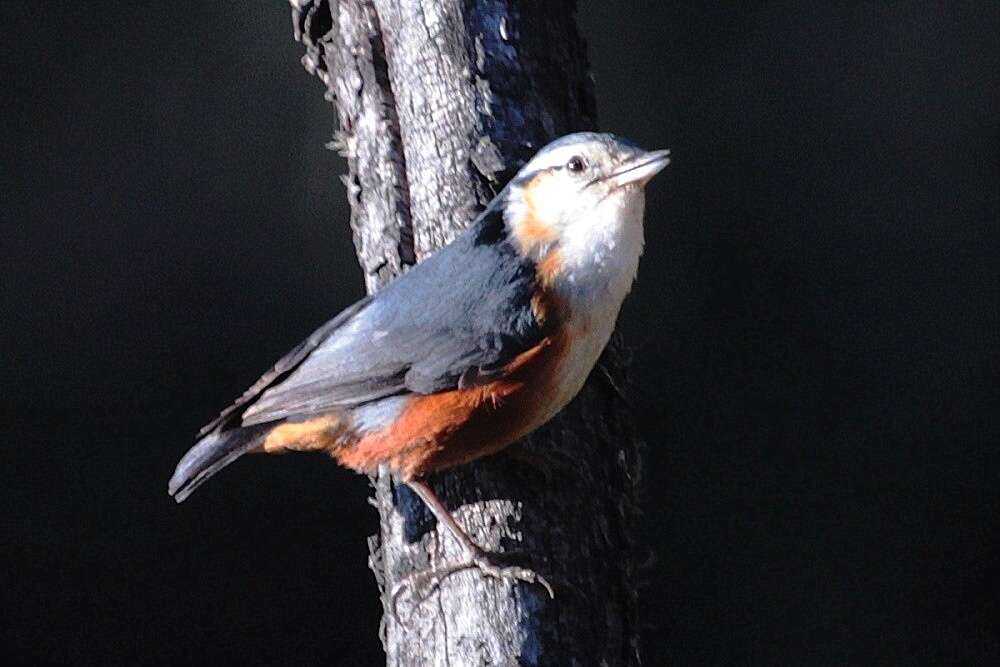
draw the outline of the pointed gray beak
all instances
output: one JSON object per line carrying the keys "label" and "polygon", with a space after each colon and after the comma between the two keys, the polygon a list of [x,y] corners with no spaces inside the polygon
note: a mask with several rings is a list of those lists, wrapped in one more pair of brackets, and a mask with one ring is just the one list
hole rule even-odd
{"label": "pointed gray beak", "polygon": [[605,179],[614,189],[637,183],[641,187],[643,186],[670,163],[670,150],[657,150],[641,153],[631,158],[622,164],[610,175]]}

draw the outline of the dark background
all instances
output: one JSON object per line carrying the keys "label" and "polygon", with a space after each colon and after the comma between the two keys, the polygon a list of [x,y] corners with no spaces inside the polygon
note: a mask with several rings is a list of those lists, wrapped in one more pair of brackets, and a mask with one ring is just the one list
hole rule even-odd
{"label": "dark background", "polygon": [[[674,165],[650,187],[647,222],[648,250],[621,325],[635,351],[638,416],[647,441],[644,538],[653,555],[642,585],[646,664],[776,664],[951,663],[1000,659],[998,381],[1000,168],[1000,6],[996,3],[848,3],[835,9],[780,2],[754,9],[718,4],[583,2],[579,21],[591,47],[602,127],[674,153]],[[369,665],[380,663],[377,592],[366,564],[366,536],[377,528],[365,481],[318,457],[246,458],[181,507],[166,497],[166,480],[197,429],[305,334],[361,294],[361,274],[353,258],[339,158],[323,147],[336,125],[320,83],[301,70],[286,3],[3,3],[2,317],[1,652],[15,661],[52,664],[216,662]]]}

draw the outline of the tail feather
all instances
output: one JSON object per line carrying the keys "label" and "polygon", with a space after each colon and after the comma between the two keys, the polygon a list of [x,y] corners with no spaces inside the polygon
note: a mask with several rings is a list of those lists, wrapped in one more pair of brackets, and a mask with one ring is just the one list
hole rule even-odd
{"label": "tail feather", "polygon": [[208,433],[180,460],[168,485],[169,494],[179,503],[183,501],[201,485],[218,472],[244,454],[259,446],[269,431],[274,427],[274,423],[269,423],[217,432]]}

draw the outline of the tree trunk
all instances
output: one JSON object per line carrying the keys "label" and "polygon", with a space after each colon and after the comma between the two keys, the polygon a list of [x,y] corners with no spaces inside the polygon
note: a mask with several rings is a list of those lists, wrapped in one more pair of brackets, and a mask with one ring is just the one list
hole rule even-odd
{"label": "tree trunk", "polygon": [[[584,43],[575,26],[575,3],[565,0],[534,3],[505,0],[292,0],[295,35],[307,48],[302,62],[327,85],[327,97],[336,104],[340,127],[335,143],[348,160],[347,187],[358,256],[371,292],[456,235],[536,150],[558,135],[595,126],[594,102]],[[609,349],[578,398],[540,432],[500,454],[428,480],[474,539],[487,550],[520,553],[522,563],[546,577],[556,589],[553,600],[538,586],[497,581],[472,570],[451,575],[423,601],[403,594],[394,612],[387,592],[408,573],[459,557],[459,548],[406,486],[398,486],[383,471],[373,483],[382,529],[371,540],[371,565],[382,593],[384,611],[382,637],[389,665],[634,665],[639,663],[634,546],[639,462],[637,440],[621,393],[622,353]]]}

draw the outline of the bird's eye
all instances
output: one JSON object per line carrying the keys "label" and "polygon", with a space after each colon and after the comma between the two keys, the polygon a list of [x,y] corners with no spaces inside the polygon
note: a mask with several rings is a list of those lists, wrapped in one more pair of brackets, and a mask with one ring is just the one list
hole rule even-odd
{"label": "bird's eye", "polygon": [[567,163],[567,168],[570,172],[575,173],[579,173],[583,171],[586,167],[586,162],[582,157],[578,156],[573,156]]}

